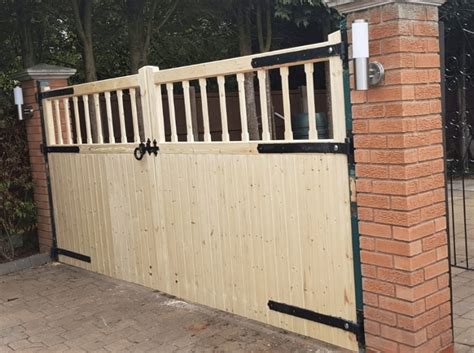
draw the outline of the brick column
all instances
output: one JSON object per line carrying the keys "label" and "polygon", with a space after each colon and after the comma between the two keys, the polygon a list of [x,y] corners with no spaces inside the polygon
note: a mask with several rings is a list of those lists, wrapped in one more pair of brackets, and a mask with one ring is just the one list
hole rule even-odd
{"label": "brick column", "polygon": [[40,252],[45,253],[51,252],[53,235],[51,216],[51,209],[49,199],[48,189],[47,170],[45,157],[41,151],[41,144],[44,143],[42,126],[39,105],[37,101],[37,85],[40,80],[43,87],[47,85],[52,89],[67,86],[67,79],[77,71],[73,69],[43,64],[40,64],[16,74],[13,78],[21,82],[24,98],[24,107],[32,106],[34,112],[32,116],[25,119],[33,183],[34,185],[34,199],[37,206],[37,217]]}
{"label": "brick column", "polygon": [[347,14],[348,26],[357,18],[369,20],[370,53],[372,61],[380,61],[387,71],[384,84],[366,91],[352,91],[354,141],[356,161],[357,191],[363,284],[363,294],[367,351],[394,352],[449,352],[453,350],[450,283],[446,223],[443,133],[441,111],[438,5],[444,1],[407,1],[373,0],[365,1],[337,0],[329,3]]}

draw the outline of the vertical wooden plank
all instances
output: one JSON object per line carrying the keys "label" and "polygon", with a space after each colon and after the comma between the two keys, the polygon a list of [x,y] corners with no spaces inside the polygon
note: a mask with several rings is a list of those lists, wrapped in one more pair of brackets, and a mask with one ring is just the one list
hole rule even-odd
{"label": "vertical wooden plank", "polygon": [[[46,141],[47,145],[52,145],[56,144],[55,131],[54,127],[54,123],[53,108],[52,103],[50,99],[45,99],[43,102],[43,111],[45,122],[45,127]],[[44,87],[43,92],[49,91],[51,87]]]}
{"label": "vertical wooden plank", "polygon": [[138,143],[139,141],[140,143],[140,138],[138,120],[137,106],[136,101],[136,89],[134,88],[130,88],[129,91],[131,102],[132,120],[134,135],[134,142]]}
{"label": "vertical wooden plank", "polygon": [[113,121],[112,111],[111,102],[111,93],[108,91],[104,93],[106,105],[106,109],[108,126],[109,143],[114,144],[115,142],[114,130]]}
{"label": "vertical wooden plank", "polygon": [[222,136],[222,140],[223,142],[227,142],[230,140],[229,135],[228,127],[227,110],[226,104],[225,81],[225,77],[223,76],[218,76],[217,79],[218,83],[219,95],[220,110],[221,116]]}
{"label": "vertical wooden plank", "polygon": [[121,134],[121,138],[120,139],[121,143],[126,143],[128,142],[126,134],[125,118],[123,100],[123,91],[121,90],[117,90],[117,96],[119,112],[119,121]]}
{"label": "vertical wooden plank", "polygon": [[93,143],[91,131],[90,118],[89,104],[88,95],[84,95],[82,96],[83,100],[84,112],[85,120],[86,132],[86,136],[87,144],[91,144]]}
{"label": "vertical wooden plank", "polygon": [[[345,112],[344,92],[343,81],[343,70],[342,59],[338,56],[332,56],[329,58],[330,82],[330,93],[332,116],[333,139],[338,142],[344,142],[346,135]],[[331,33],[328,37],[328,41],[331,43],[339,43],[341,40],[341,31]]]}
{"label": "vertical wooden plank", "polygon": [[82,144],[82,136],[79,111],[78,101],[78,97],[76,96],[73,97],[74,116],[76,133],[76,143],[78,144]]}
{"label": "vertical wooden plank", "polygon": [[110,192],[107,183],[106,174],[104,169],[106,168],[106,160],[110,156],[104,155],[99,159],[97,164],[98,182],[97,188],[100,202],[100,206],[102,210],[101,221],[105,229],[101,235],[103,238],[103,244],[104,248],[103,250],[105,273],[110,276],[117,277],[114,268],[115,260],[112,247],[112,234],[110,213],[109,192]]}
{"label": "vertical wooden plank", "polygon": [[100,108],[99,94],[96,92],[93,96],[94,100],[95,112],[96,123],[97,133],[97,143],[99,144],[103,144],[103,139],[102,124]]}
{"label": "vertical wooden plank", "polygon": [[293,135],[291,121],[291,109],[290,105],[289,82],[289,67],[280,67],[280,73],[282,85],[282,90],[284,121],[285,130],[284,135],[285,140],[289,141],[293,141]]}
{"label": "vertical wooden plank", "polygon": [[262,201],[263,190],[262,181],[260,174],[261,164],[265,161],[265,157],[261,155],[257,155],[248,157],[248,163],[247,170],[249,174],[249,181],[251,186],[250,191],[250,201],[252,206],[251,218],[251,222],[253,226],[254,251],[253,255],[255,260],[256,272],[256,277],[255,281],[257,285],[255,289],[254,305],[257,311],[256,314],[258,319],[268,324],[270,323],[270,315],[274,315],[264,306],[262,306],[262,298],[269,297],[270,290],[268,284],[268,279],[267,275],[268,267],[266,260],[265,252],[268,246],[264,237],[265,232],[262,215],[263,210],[265,206]]}
{"label": "vertical wooden plank", "polygon": [[193,142],[194,140],[193,128],[191,111],[190,94],[189,90],[190,86],[189,85],[189,81],[183,81],[182,83],[184,99],[185,111],[186,124],[187,134],[187,142]]}
{"label": "vertical wooden plank", "polygon": [[72,144],[72,139],[71,124],[70,113],[69,98],[64,98],[63,101],[64,110],[65,114],[66,134],[66,143],[68,144]]}
{"label": "vertical wooden plank", "polygon": [[207,94],[207,81],[204,77],[199,80],[200,89],[201,93],[201,98],[202,112],[203,118],[204,136],[204,140],[205,142],[209,142],[211,141],[211,137],[209,123],[208,99]]}
{"label": "vertical wooden plank", "polygon": [[241,129],[242,131],[241,136],[241,140],[244,141],[249,141],[249,136],[247,118],[247,109],[245,95],[245,88],[244,84],[245,78],[244,74],[240,73],[237,76],[238,87],[239,99],[240,114],[241,122]]}
{"label": "vertical wooden plank", "polygon": [[176,118],[174,100],[174,84],[172,83],[166,83],[168,101],[169,113],[170,124],[171,134],[171,141],[173,142],[177,142],[178,140],[176,124]]}
{"label": "vertical wooden plank", "polygon": [[62,145],[63,143],[62,130],[61,121],[60,108],[59,103],[59,99],[55,99],[54,102],[55,119],[57,136],[57,144]]}
{"label": "vertical wooden plank", "polygon": [[308,107],[307,107],[309,123],[309,140],[318,140],[318,134],[316,124],[315,100],[314,95],[314,78],[313,80],[314,64],[312,63],[308,63],[304,65],[306,78],[306,91],[307,101]]}
{"label": "vertical wooden plank", "polygon": [[259,93],[261,113],[262,133],[262,141],[270,141],[269,123],[268,125],[269,117],[268,106],[266,88],[266,83],[267,75],[265,70],[258,70],[257,74],[259,82]]}

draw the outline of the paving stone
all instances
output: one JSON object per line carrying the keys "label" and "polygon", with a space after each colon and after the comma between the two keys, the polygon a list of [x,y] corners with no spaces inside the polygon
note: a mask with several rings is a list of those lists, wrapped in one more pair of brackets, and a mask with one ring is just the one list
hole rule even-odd
{"label": "paving stone", "polygon": [[[28,269],[0,277],[0,352],[94,352],[99,353],[122,352],[197,352],[201,353],[234,352],[315,352],[318,347],[323,352],[347,352],[314,340],[296,335],[223,312],[184,302],[141,286],[135,285],[64,265],[54,263],[40,267]],[[467,274],[456,281],[461,285],[472,281]],[[472,303],[466,296],[460,296],[462,308]],[[469,319],[464,318],[459,325],[468,331]],[[474,289],[467,285],[463,287]]]}

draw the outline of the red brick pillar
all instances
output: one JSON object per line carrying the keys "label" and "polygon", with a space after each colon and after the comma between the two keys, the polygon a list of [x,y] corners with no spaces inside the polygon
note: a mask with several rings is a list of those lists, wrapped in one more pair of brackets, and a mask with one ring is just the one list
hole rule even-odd
{"label": "red brick pillar", "polygon": [[403,1],[377,0],[365,1],[335,0],[329,3],[346,13],[349,27],[354,19],[366,19],[369,23],[370,51],[371,61],[380,61],[386,69],[385,82],[366,91],[352,91],[352,104],[357,184],[357,191],[363,284],[363,294],[367,351],[396,352],[445,352],[453,350],[450,283],[446,226],[444,159],[441,107],[438,7],[443,1]]}
{"label": "red brick pillar", "polygon": [[37,217],[40,252],[45,253],[49,253],[52,247],[53,232],[52,228],[51,211],[48,190],[47,170],[45,157],[41,151],[41,144],[44,143],[41,117],[39,107],[37,100],[38,86],[39,81],[42,87],[48,86],[52,89],[67,86],[67,79],[77,70],[44,64],[40,64],[23,71],[15,75],[14,79],[20,81],[23,92],[24,100],[24,107],[33,107],[33,115],[30,117],[26,117],[24,122],[26,127],[33,183],[34,185],[34,199],[37,206]]}

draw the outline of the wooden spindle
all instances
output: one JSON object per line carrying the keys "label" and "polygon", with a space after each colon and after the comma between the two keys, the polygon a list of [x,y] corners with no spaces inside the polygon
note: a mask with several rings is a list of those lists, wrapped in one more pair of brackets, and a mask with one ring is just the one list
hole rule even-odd
{"label": "wooden spindle", "polygon": [[129,91],[131,103],[132,120],[134,135],[134,142],[140,142],[140,138],[138,121],[138,117],[136,99],[136,89],[134,88],[130,88]]}
{"label": "wooden spindle", "polygon": [[82,136],[79,111],[78,101],[78,97],[76,96],[73,97],[74,116],[76,132],[76,143],[78,144],[82,144]]}
{"label": "wooden spindle", "polygon": [[117,96],[119,112],[119,119],[121,134],[121,143],[127,143],[126,129],[125,122],[124,108],[123,101],[123,91],[121,90],[117,90]]}
{"label": "wooden spindle", "polygon": [[161,84],[154,84],[154,90],[155,96],[154,100],[156,103],[156,118],[157,124],[153,123],[153,136],[157,136],[156,137],[157,142],[166,142],[165,130],[164,123],[164,115],[162,95]]}
{"label": "wooden spindle", "polygon": [[[344,100],[343,67],[341,58],[338,56],[331,56],[329,59],[329,63],[328,67],[330,74],[330,80],[329,84],[330,90],[330,100],[331,102],[330,107],[331,111],[330,120],[332,124],[332,138],[338,142],[343,142],[346,137],[345,104]],[[339,43],[341,40],[341,32],[339,31],[330,34],[328,37],[328,42],[333,43]]]}
{"label": "wooden spindle", "polygon": [[[45,99],[43,103],[43,111],[45,119],[45,123],[46,143],[48,145],[52,145],[56,144],[55,133],[54,122],[53,109],[53,105],[51,100],[49,99]],[[43,88],[43,92],[49,91],[50,89],[51,88],[47,86]]]}
{"label": "wooden spindle", "polygon": [[238,87],[239,99],[240,114],[241,120],[241,132],[242,130],[241,137],[242,141],[249,141],[249,136],[247,118],[247,111],[245,95],[245,85],[244,87],[245,78],[244,74],[240,73],[237,76]]}
{"label": "wooden spindle", "polygon": [[269,123],[268,125],[269,117],[267,97],[266,86],[267,75],[265,70],[258,70],[257,74],[259,82],[259,86],[260,106],[261,110],[262,132],[262,141],[266,141],[270,140]]}
{"label": "wooden spindle", "polygon": [[72,139],[71,124],[70,113],[69,98],[64,98],[63,101],[64,110],[65,114],[66,132],[66,138],[67,144],[73,144]]}
{"label": "wooden spindle", "polygon": [[201,102],[203,119],[204,135],[204,141],[209,142],[212,140],[210,132],[209,116],[208,105],[207,90],[206,85],[207,87],[207,81],[204,77],[199,80],[200,89],[201,93]]}
{"label": "wooden spindle", "polygon": [[104,93],[106,105],[106,109],[108,126],[109,143],[115,143],[114,129],[113,124],[113,120],[111,102],[111,93],[108,91]]}
{"label": "wooden spindle", "polygon": [[100,94],[96,93],[93,95],[94,99],[95,115],[96,120],[97,138],[97,143],[99,144],[103,144],[103,140],[102,123],[101,119],[100,104],[99,95]]}
{"label": "wooden spindle", "polygon": [[176,124],[175,104],[174,103],[174,84],[172,83],[168,83],[166,84],[168,100],[169,114],[170,123],[171,135],[171,141],[173,142],[177,142],[178,140]]}
{"label": "wooden spindle", "polygon": [[60,110],[59,101],[58,99],[54,100],[55,119],[57,136],[57,144],[62,145],[63,143],[62,131],[61,120]]}
{"label": "wooden spindle", "polygon": [[283,110],[285,131],[284,136],[285,140],[289,141],[293,140],[293,135],[291,121],[291,108],[290,104],[289,83],[289,71],[288,67],[280,67],[280,71],[282,86]]}
{"label": "wooden spindle", "polygon": [[314,79],[313,81],[314,63],[308,63],[304,65],[306,77],[306,89],[308,109],[309,129],[309,139],[314,140],[318,139],[318,135],[316,123],[315,101],[314,92]]}
{"label": "wooden spindle", "polygon": [[219,95],[220,111],[221,115],[222,137],[222,141],[230,141],[228,127],[227,113],[226,102],[225,81],[225,77],[223,76],[218,76],[217,79],[218,83]]}
{"label": "wooden spindle", "polygon": [[184,99],[185,111],[186,122],[187,134],[187,141],[189,142],[193,142],[194,140],[193,130],[192,119],[191,105],[190,98],[189,85],[189,81],[182,81]]}
{"label": "wooden spindle", "polygon": [[90,119],[89,104],[88,95],[84,95],[83,98],[84,113],[85,119],[86,132],[86,136],[87,144],[93,144],[91,130]]}

